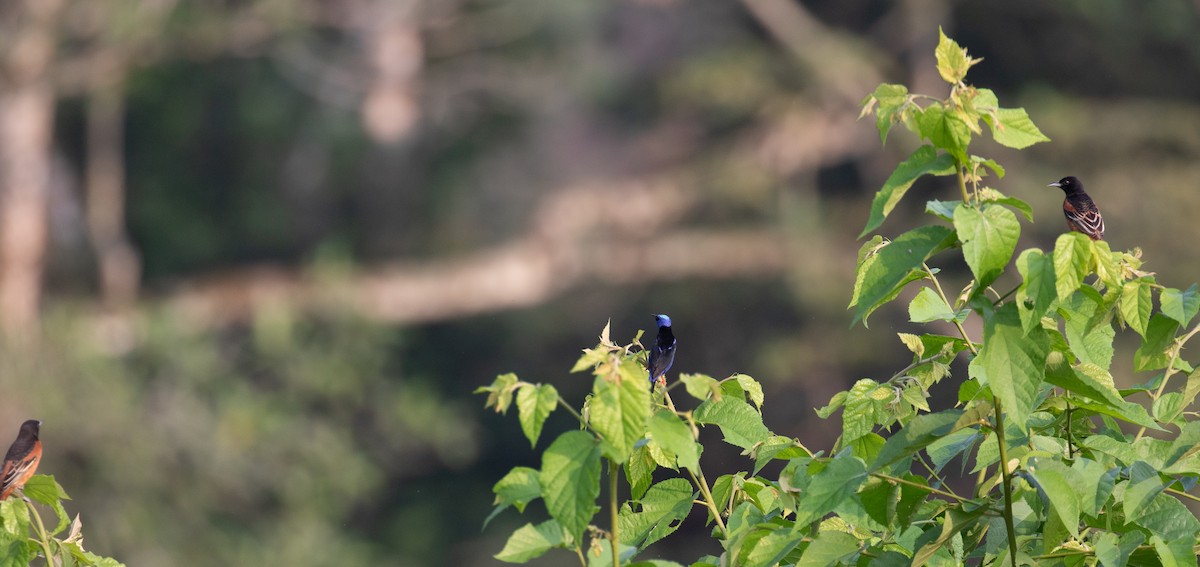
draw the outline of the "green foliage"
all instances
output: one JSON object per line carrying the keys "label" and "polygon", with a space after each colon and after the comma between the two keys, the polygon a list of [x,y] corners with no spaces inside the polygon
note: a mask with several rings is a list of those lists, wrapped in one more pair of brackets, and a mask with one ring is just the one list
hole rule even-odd
{"label": "green foliage", "polygon": [[[66,492],[55,480],[53,476],[39,474],[31,477],[18,494],[0,502],[0,566],[24,567],[33,564],[39,557],[48,564],[69,566],[119,567],[123,564],[114,559],[103,557],[87,551],[83,547],[82,523],[78,515],[72,520],[66,511],[62,501],[70,499]],[[52,529],[47,529],[36,504],[41,504],[51,508],[55,512],[56,523]]]}
{"label": "green foliage", "polygon": [[[694,373],[655,391],[646,379],[637,342],[618,347],[604,330],[599,346],[586,350],[573,370],[593,373],[593,390],[582,411],[571,411],[581,427],[560,436],[545,452],[539,478],[518,466],[495,487],[497,511],[542,497],[553,520],[517,530],[497,559],[520,563],[555,546],[574,550],[584,565],[634,564],[636,556],[701,508],[723,550],[722,558],[704,557],[692,565],[790,565],[1178,565],[1193,562],[1200,522],[1181,503],[1200,482],[1200,423],[1188,409],[1200,392],[1200,378],[1182,348],[1200,329],[1189,327],[1200,309],[1198,285],[1182,290],[1163,286],[1141,268],[1141,251],[1114,253],[1107,244],[1074,232],[1059,236],[1051,254],[1034,247],[1017,253],[1021,215],[1032,221],[1030,205],[982,184],[987,172],[1003,176],[1003,166],[968,151],[985,122],[997,143],[1019,149],[1046,139],[1022,110],[1000,108],[993,92],[964,82],[975,60],[943,33],[936,51],[937,72],[952,87],[946,100],[914,95],[901,85],[882,85],[864,101],[864,114],[874,112],[882,140],[898,122],[929,142],[897,167],[877,195],[864,234],[877,229],[913,184],[925,175],[956,175],[961,200],[931,200],[925,207],[937,221],[889,239],[876,235],[860,248],[851,303],[855,323],[894,299],[912,282],[922,282],[908,306],[912,323],[953,323],[958,335],[899,333],[914,361],[888,378],[863,378],[816,411],[822,419],[841,411],[841,436],[829,452],[812,453],[796,440],[773,434],[762,420],[763,391],[755,380],[742,374],[719,380]],[[741,448],[753,465],[709,482],[704,473],[700,429],[719,427],[725,443]],[[1160,371],[1145,385],[1119,391],[1113,377],[1115,336],[1126,327],[1140,340],[1132,371]],[[959,248],[973,278],[958,297],[946,296],[933,256]],[[489,406],[504,411],[513,392],[542,392],[571,408],[555,391],[505,374],[483,389]],[[956,358],[967,364],[958,379],[959,405],[953,409],[930,408],[928,388],[951,375]],[[978,474],[970,492],[956,492],[940,475],[955,458]],[[1014,256],[1020,283],[1006,294],[990,288],[1008,272]],[[620,503],[618,465],[623,465],[631,499]],[[690,398],[677,406],[668,393],[681,383]],[[604,522],[600,494],[608,494],[609,521]],[[601,487],[607,461],[609,488]],[[1151,299],[1159,289],[1159,310]]]}

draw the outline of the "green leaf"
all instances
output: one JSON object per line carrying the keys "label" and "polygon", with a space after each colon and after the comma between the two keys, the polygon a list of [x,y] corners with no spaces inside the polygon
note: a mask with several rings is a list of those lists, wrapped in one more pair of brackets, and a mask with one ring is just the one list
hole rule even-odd
{"label": "green leaf", "polygon": [[1182,326],[1187,326],[1191,319],[1194,318],[1200,308],[1200,295],[1197,284],[1194,284],[1184,291],[1173,288],[1165,288],[1160,292],[1161,313],[1176,321]]}
{"label": "green leaf", "polygon": [[954,225],[960,239],[963,243],[963,255],[976,280],[976,289],[984,289],[999,277],[1010,260],[1014,252],[1020,232],[1019,222],[1011,210],[1001,206],[986,206],[981,210],[961,204],[955,210]]}
{"label": "green leaf", "polygon": [[962,410],[945,410],[937,413],[918,415],[907,425],[892,435],[886,442],[875,461],[871,466],[871,471],[877,471],[902,459],[911,456],[940,438],[950,433],[956,429],[956,423],[963,412]]}
{"label": "green leaf", "polygon": [[859,550],[859,542],[857,538],[845,531],[821,531],[816,538],[805,550],[797,566],[812,567],[826,567],[832,565],[841,565],[840,561]]}
{"label": "green leaf", "polygon": [[1172,344],[1179,326],[1178,322],[1160,313],[1152,316],[1148,324],[1141,346],[1134,352],[1134,370],[1138,372],[1164,368],[1169,364],[1170,358],[1166,351]]}
{"label": "green leaf", "polygon": [[700,447],[693,438],[691,428],[685,423],[673,412],[663,410],[655,413],[649,423],[649,431],[652,438],[664,449],[676,455],[679,466],[686,468],[694,472],[698,471],[699,463]]}
{"label": "green leaf", "polygon": [[1196,538],[1182,538],[1168,542],[1155,535],[1149,539],[1161,561],[1162,567],[1193,567],[1196,562],[1196,555],[1192,549]]}
{"label": "green leaf", "polygon": [[762,444],[756,447],[753,452],[755,464],[752,474],[757,474],[768,463],[772,460],[789,460],[804,456],[811,456],[810,452],[795,439],[781,436],[773,435]]}
{"label": "green leaf", "polygon": [[539,479],[548,513],[577,541],[582,541],[582,533],[589,523],[596,510],[595,502],[600,490],[601,452],[595,438],[587,432],[574,430],[561,435],[544,451]]}
{"label": "green leaf", "polygon": [[1183,538],[1190,538],[1195,542],[1196,535],[1200,530],[1200,521],[1177,499],[1167,494],[1161,492],[1142,510],[1140,518],[1133,522],[1167,541],[1171,541]]}
{"label": "green leaf", "polygon": [[634,502],[634,506],[625,508],[621,511],[618,521],[621,542],[642,549],[658,541],[674,532],[688,515],[692,507],[695,495],[691,483],[681,478],[672,478],[656,484],[641,498]]}
{"label": "green leaf", "polygon": [[22,489],[24,495],[37,502],[47,505],[52,505],[61,500],[68,500],[70,499],[65,491],[56,481],[53,476],[37,474],[30,477]]}
{"label": "green leaf", "polygon": [[1034,329],[1040,327],[1041,320],[1056,298],[1056,283],[1053,260],[1038,249],[1027,249],[1020,254],[1016,262],[1017,269],[1023,278],[1023,282],[1017,293],[1017,301],[1021,307],[1020,314],[1023,331],[1027,334]]}
{"label": "green leaf", "polygon": [[1102,310],[1103,306],[1090,294],[1076,293],[1067,301],[1059,303],[1066,315],[1065,334],[1072,351],[1081,361],[1093,364],[1102,369],[1109,368],[1114,354],[1113,343],[1115,331],[1111,324],[1104,324],[1091,327],[1090,324],[1097,312]]}
{"label": "green leaf", "polygon": [[917,295],[909,305],[909,313],[910,321],[918,323],[925,323],[936,320],[951,321],[956,319],[956,314],[945,301],[930,288],[924,287]]}
{"label": "green leaf", "polygon": [[626,477],[630,487],[631,497],[635,499],[640,498],[648,488],[653,480],[652,476],[657,467],[657,464],[650,452],[648,444],[637,447],[632,454],[630,459],[625,466]]}
{"label": "green leaf", "polygon": [[701,374],[680,374],[680,379],[684,384],[686,391],[693,397],[702,401],[706,400],[712,396],[720,397],[720,382],[709,376]]}
{"label": "green leaf", "polygon": [[744,400],[728,397],[719,400],[710,400],[703,403],[695,410],[694,418],[697,423],[716,425],[721,429],[726,442],[744,449],[751,449],[755,444],[765,441],[771,434],[762,421],[762,416]]}
{"label": "green leaf", "polygon": [[942,176],[954,173],[954,162],[952,156],[944,154],[939,155],[932,146],[922,145],[904,161],[900,163],[885,182],[874,198],[867,224],[859,236],[861,238],[880,226],[884,220],[901,200],[907,191],[917,179],[927,174]]}
{"label": "green leaf", "polygon": [[510,563],[525,563],[544,554],[551,549],[558,547],[565,547],[564,543],[569,536],[562,527],[554,520],[549,520],[535,526],[528,523],[514,532],[510,537],[501,551],[493,557],[499,560]]}
{"label": "green leaf", "polygon": [[754,404],[756,408],[760,410],[764,402],[764,395],[761,384],[749,375],[739,373],[731,377],[742,389],[749,400]]}
{"label": "green leaf", "polygon": [[1145,282],[1141,280],[1135,280],[1124,283],[1119,301],[1119,309],[1123,320],[1140,335],[1145,336],[1152,309],[1151,287]]}
{"label": "green leaf", "polygon": [[496,495],[495,504],[496,508],[484,521],[485,528],[493,518],[510,505],[516,507],[518,511],[524,512],[525,506],[530,502],[541,497],[541,487],[539,481],[539,471],[526,467],[515,467],[493,486],[493,491]]}
{"label": "green leaf", "polygon": [[558,399],[558,393],[551,384],[536,385],[529,384],[519,390],[516,397],[517,406],[519,411],[519,420],[523,431],[531,443],[531,446],[535,446],[542,430],[544,423],[550,414],[555,409]]}
{"label": "green leaf", "polygon": [[649,385],[639,364],[632,357],[621,362],[617,372],[596,376],[593,388],[594,393],[589,408],[589,424],[601,437],[603,454],[619,464],[627,460],[637,441],[644,437],[651,403]]}
{"label": "green leaf", "polygon": [[956,114],[948,111],[940,104],[933,104],[920,111],[917,117],[917,124],[922,136],[928,139],[936,147],[944,150],[956,159],[958,163],[966,163],[968,159],[966,150],[970,142],[971,134],[969,126]]}
{"label": "green leaf", "polygon": [[858,299],[854,322],[865,319],[867,315],[896,292],[903,284],[922,277],[918,271],[927,259],[935,253],[953,245],[955,241],[953,230],[940,226],[925,226],[906,232],[890,243],[879,249],[874,256],[865,261],[861,269],[865,271],[861,291]]}
{"label": "green leaf", "polygon": [[1119,541],[1117,535],[1111,532],[1101,532],[1095,542],[1095,555],[1103,567],[1124,567],[1127,563],[1129,557],[1146,538],[1141,532],[1130,531],[1121,534]]}
{"label": "green leaf", "polygon": [[[877,104],[876,113],[876,125],[880,135],[881,143],[886,143],[887,135],[894,124],[902,119],[904,113],[902,111],[908,101],[908,89],[904,85],[884,83],[878,86],[865,102],[872,100]],[[869,110],[864,107],[864,111]]]}
{"label": "green leaf", "polygon": [[939,42],[935,51],[938,72],[943,79],[950,84],[955,85],[963,81],[968,70],[972,63],[968,58],[966,50],[953,40],[948,37],[939,28]]}
{"label": "green leaf", "polygon": [[1095,401],[1099,406],[1086,404],[1078,399],[1072,399],[1072,404],[1153,429],[1161,429],[1140,405],[1124,400],[1116,389],[1112,378],[1107,371],[1093,365],[1084,364],[1075,369],[1061,361],[1059,363],[1047,365],[1045,377],[1046,382]]}
{"label": "green leaf", "polygon": [[813,476],[797,506],[795,524],[799,528],[823,517],[839,506],[853,498],[860,484],[868,477],[865,463],[848,452],[843,452],[826,464],[824,468]]}
{"label": "green leaf", "polygon": [[1168,468],[1187,456],[1196,452],[1200,447],[1200,421],[1190,421],[1180,428],[1180,433],[1172,442],[1163,463],[1162,468]]}
{"label": "green leaf", "polygon": [[1072,489],[1078,496],[1080,501],[1080,513],[1090,516],[1095,517],[1104,507],[1113,491],[1115,478],[1120,469],[1115,467],[1107,470],[1097,462],[1078,455],[1070,467],[1074,473],[1075,483]]}
{"label": "green leaf", "polygon": [[[884,411],[885,401],[893,397],[890,386],[881,386],[871,379],[860,379],[852,386],[847,395],[843,412],[843,420],[842,443],[846,444],[872,432],[878,421],[885,418]],[[882,391],[883,395],[878,394]]]}
{"label": "green leaf", "polygon": [[986,383],[1001,401],[1010,421],[1023,432],[1027,432],[1027,422],[1042,385],[1049,346],[1045,331],[1038,329],[1025,336],[1014,304],[1008,303],[985,319],[983,346],[978,357],[970,363],[973,374],[986,377]]}
{"label": "green leaf", "polygon": [[35,546],[24,541],[14,541],[4,544],[0,544],[0,567],[26,567],[32,564],[37,554]]}
{"label": "green leaf", "polygon": [[998,108],[993,115],[985,115],[984,119],[991,129],[994,141],[1004,146],[1016,149],[1023,149],[1036,143],[1050,141],[1033,123],[1024,109],[1020,108]]}
{"label": "green leaf", "polygon": [[954,211],[961,202],[960,200],[952,200],[948,201],[936,200],[931,200],[926,203],[925,212],[932,214],[948,222],[953,222],[953,217]]}
{"label": "green leaf", "polygon": [[1123,500],[1123,505],[1126,521],[1134,521],[1138,519],[1144,507],[1166,488],[1160,478],[1157,470],[1148,463],[1141,461],[1137,461],[1130,468],[1130,479],[1127,484]]}
{"label": "green leaf", "polygon": [[1054,264],[1056,279],[1057,298],[1061,301],[1067,300],[1083,283],[1083,279],[1092,269],[1093,259],[1091,239],[1080,233],[1072,231],[1062,234],[1057,238],[1054,254]]}
{"label": "green leaf", "polygon": [[1075,488],[1081,484],[1076,472],[1066,466],[1062,462],[1051,459],[1033,457],[1029,460],[1027,470],[1041,487],[1043,492],[1049,500],[1051,509],[1071,535],[1077,538],[1079,535],[1080,495],[1076,495]]}
{"label": "green leaf", "polygon": [[921,567],[927,563],[957,535],[972,528],[987,509],[984,505],[967,512],[958,508],[950,508],[946,511],[941,531],[937,538],[921,546],[914,555],[911,565],[915,567]]}
{"label": "green leaf", "polygon": [[516,374],[512,373],[505,373],[507,374],[498,375],[490,386],[477,388],[474,393],[488,393],[488,398],[485,403],[485,407],[494,407],[496,412],[504,414],[511,404],[514,392],[519,384],[519,380]]}
{"label": "green leaf", "polygon": [[747,546],[738,556],[736,564],[742,567],[771,567],[779,564],[803,539],[802,534],[795,534],[785,530],[779,530],[767,531],[763,530],[759,533],[753,533],[748,540]]}

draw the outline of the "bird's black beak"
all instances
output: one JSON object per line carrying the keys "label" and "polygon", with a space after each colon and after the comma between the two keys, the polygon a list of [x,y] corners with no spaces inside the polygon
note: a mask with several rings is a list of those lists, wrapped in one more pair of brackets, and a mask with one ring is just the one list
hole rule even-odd
{"label": "bird's black beak", "polygon": [[1061,188],[1061,183],[1059,182],[1053,182],[1047,185],[1049,187],[1056,187]]}

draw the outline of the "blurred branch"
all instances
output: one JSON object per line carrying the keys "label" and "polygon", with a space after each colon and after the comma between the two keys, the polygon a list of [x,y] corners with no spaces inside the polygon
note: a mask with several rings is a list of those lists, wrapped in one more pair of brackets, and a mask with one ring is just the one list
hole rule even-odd
{"label": "blurred branch", "polygon": [[187,320],[203,325],[221,325],[248,319],[264,307],[285,305],[303,309],[351,309],[364,317],[394,323],[440,320],[541,304],[587,282],[633,284],[690,278],[733,279],[781,274],[786,263],[783,239],[777,232],[766,229],[722,230],[658,230],[693,203],[681,179],[663,178],[645,181],[565,190],[546,199],[536,212],[531,231],[511,242],[456,260],[396,264],[358,271],[331,283],[294,271],[261,267],[194,282],[162,302]]}

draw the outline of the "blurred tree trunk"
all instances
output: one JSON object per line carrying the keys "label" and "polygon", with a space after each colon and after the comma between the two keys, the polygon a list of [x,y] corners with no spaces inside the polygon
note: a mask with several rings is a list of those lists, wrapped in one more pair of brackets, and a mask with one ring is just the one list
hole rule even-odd
{"label": "blurred tree trunk", "polygon": [[125,103],[123,93],[125,66],[118,63],[110,77],[116,77],[94,86],[88,97],[87,116],[87,146],[86,203],[88,230],[98,266],[102,301],[109,310],[122,310],[131,306],[137,298],[140,275],[140,259],[125,234],[125,173],[123,160]]}
{"label": "blurred tree trunk", "polygon": [[63,6],[62,0],[25,0],[18,5],[9,7],[0,32],[4,32],[2,56],[0,60],[0,328],[9,336],[29,335],[38,323],[38,309],[47,236],[47,186],[50,172],[55,96],[50,71],[55,55],[57,39],[56,29]]}

